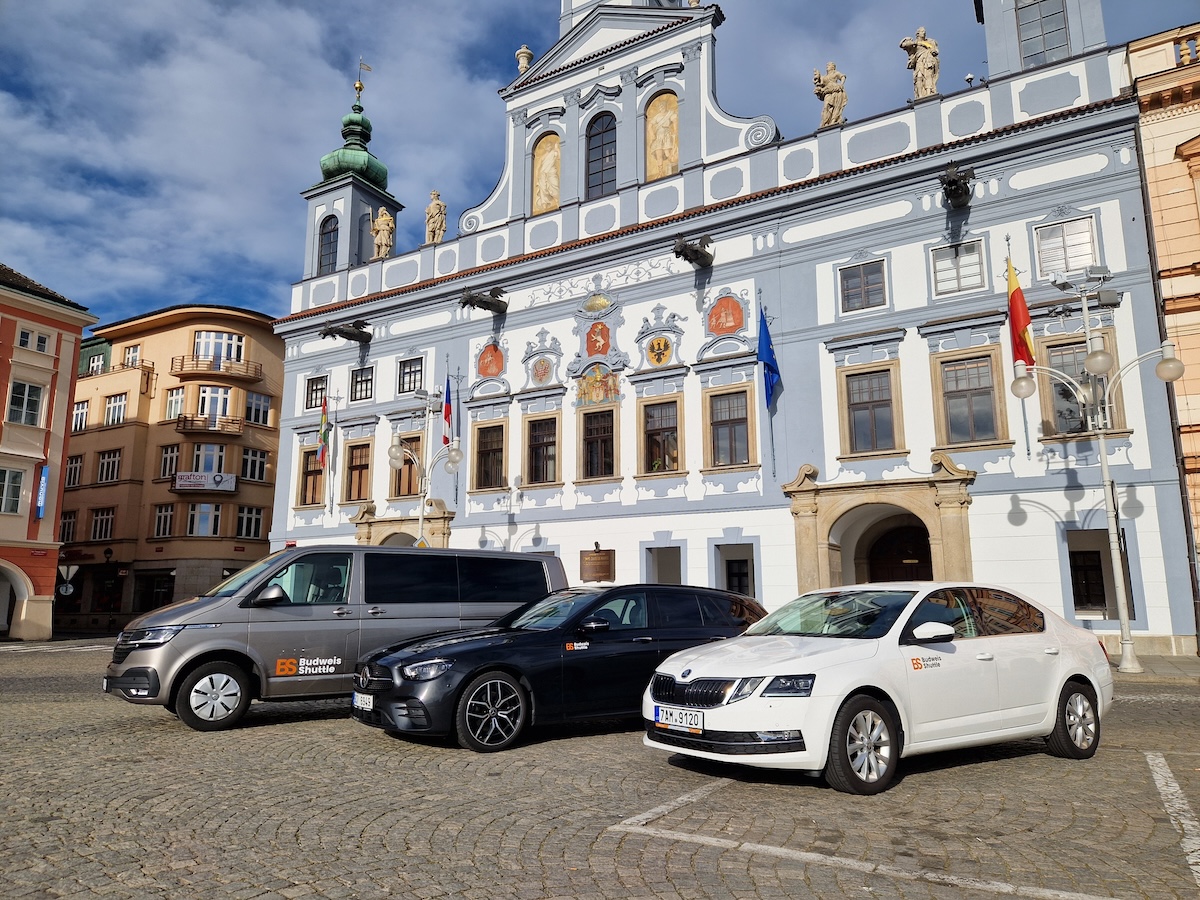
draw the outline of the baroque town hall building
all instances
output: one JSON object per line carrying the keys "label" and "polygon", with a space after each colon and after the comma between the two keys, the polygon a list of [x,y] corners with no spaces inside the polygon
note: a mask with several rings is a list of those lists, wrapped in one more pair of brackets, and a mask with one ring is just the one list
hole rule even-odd
{"label": "baroque town hall building", "polygon": [[[1162,342],[1149,252],[1126,49],[1107,47],[1099,0],[975,0],[991,71],[985,83],[917,99],[901,110],[784,140],[769,115],[740,119],[717,106],[713,49],[722,9],[671,0],[562,0],[561,38],[500,93],[506,108],[506,164],[492,193],[462,215],[447,239],[372,258],[379,210],[399,214],[359,101],[343,121],[345,146],[322,159],[323,180],[309,189],[304,274],[275,330],[286,342],[280,458],[271,545],[336,541],[496,548],[559,554],[573,580],[678,581],[744,590],[774,609],[803,589],[870,580],[924,577],[998,582],[1040,598],[1117,646],[1116,572],[1109,546],[1096,419],[1044,372],[1028,400],[1013,396],[1005,265],[1009,252],[1030,309],[1037,363],[1079,376],[1089,336],[1116,358],[1115,372]],[[1168,391],[1150,364],[1129,366],[1110,396],[1103,427],[1115,490],[1133,638],[1140,652],[1196,652],[1189,546]],[[1060,289],[1104,268],[1112,276],[1087,304]],[[767,397],[765,327],[781,378]],[[443,391],[450,387],[452,445],[442,444]]]}

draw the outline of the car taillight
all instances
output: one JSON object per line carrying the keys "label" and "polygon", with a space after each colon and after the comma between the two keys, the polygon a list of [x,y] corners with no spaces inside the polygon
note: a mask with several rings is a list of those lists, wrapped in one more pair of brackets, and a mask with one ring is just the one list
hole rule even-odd
{"label": "car taillight", "polygon": [[1098,637],[1097,640],[1105,657],[1107,663],[1111,666],[1111,659],[1107,651],[1103,642]]}

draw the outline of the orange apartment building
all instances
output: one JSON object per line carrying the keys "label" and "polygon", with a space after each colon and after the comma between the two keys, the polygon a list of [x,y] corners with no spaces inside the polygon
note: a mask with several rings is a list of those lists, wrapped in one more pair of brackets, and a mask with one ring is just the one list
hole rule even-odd
{"label": "orange apartment building", "polygon": [[275,481],[284,345],[271,329],[271,316],[226,306],[181,305],[95,328],[92,337],[82,344],[73,403],[69,411],[70,447],[63,466],[64,494],[59,534],[63,545],[54,619],[56,632],[114,632],[138,614],[202,592],[267,553]]}
{"label": "orange apartment building", "polygon": [[98,321],[86,309],[10,268],[0,264],[0,380],[6,406],[0,425],[0,636],[39,641],[51,637],[53,598],[59,549],[57,530],[62,498],[62,468],[76,368],[84,329]]}

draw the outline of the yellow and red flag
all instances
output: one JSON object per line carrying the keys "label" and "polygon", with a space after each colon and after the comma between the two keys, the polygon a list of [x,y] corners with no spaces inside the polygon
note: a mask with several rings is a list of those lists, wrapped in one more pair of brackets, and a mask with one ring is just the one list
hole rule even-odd
{"label": "yellow and red flag", "polygon": [[1031,323],[1028,308],[1009,257],[1007,265],[1008,315],[1014,362],[1022,362],[1030,366],[1035,365]]}

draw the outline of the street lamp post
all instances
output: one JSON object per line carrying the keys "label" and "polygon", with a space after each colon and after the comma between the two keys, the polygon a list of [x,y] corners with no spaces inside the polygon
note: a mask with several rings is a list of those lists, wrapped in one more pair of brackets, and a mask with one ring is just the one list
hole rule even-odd
{"label": "street lamp post", "polygon": [[[428,470],[416,453],[407,447],[397,433],[388,449],[389,465],[393,470],[400,470],[407,460],[415,466],[418,478],[418,491],[420,498],[420,505],[418,519],[418,546],[428,546],[424,533],[425,511],[430,502],[431,479],[430,470],[440,461],[445,460],[443,467],[448,474],[456,473],[464,457],[460,444],[460,439],[456,436],[436,453],[430,461]],[[427,439],[429,430],[428,425],[437,400],[435,396],[426,398],[426,408],[425,423],[422,430],[423,439]]]}
{"label": "street lamp post", "polygon": [[1163,382],[1173,382],[1182,376],[1185,366],[1175,355],[1175,345],[1167,339],[1156,349],[1142,354],[1120,368],[1111,379],[1102,380],[1112,369],[1114,358],[1103,346],[1103,335],[1092,333],[1087,299],[1094,294],[1104,300],[1100,286],[1111,278],[1109,270],[1101,266],[1088,266],[1081,284],[1070,283],[1062,275],[1052,275],[1051,280],[1059,289],[1073,293],[1080,298],[1088,353],[1083,363],[1085,371],[1082,382],[1069,374],[1048,366],[1029,366],[1019,360],[1014,363],[1014,378],[1011,385],[1012,394],[1024,400],[1032,396],[1036,389],[1036,381],[1029,372],[1039,372],[1067,386],[1087,416],[1089,427],[1097,436],[1107,523],[1108,540],[1120,632],[1121,655],[1118,670],[1124,673],[1139,673],[1143,671],[1135,652],[1129,618],[1124,561],[1121,551],[1115,488],[1110,478],[1106,438],[1111,426],[1111,398],[1124,376],[1142,363],[1158,357],[1155,375]]}

